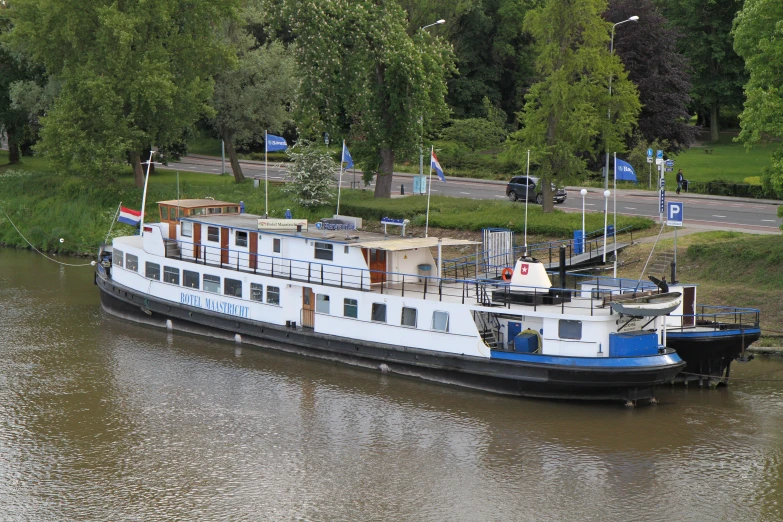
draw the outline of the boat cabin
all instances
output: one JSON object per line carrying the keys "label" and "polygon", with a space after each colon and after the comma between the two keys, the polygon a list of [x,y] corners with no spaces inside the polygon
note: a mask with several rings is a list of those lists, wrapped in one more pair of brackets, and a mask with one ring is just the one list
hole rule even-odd
{"label": "boat cabin", "polygon": [[168,223],[168,238],[176,238],[176,226],[179,222],[180,218],[193,216],[204,215],[237,214],[240,212],[240,206],[235,203],[225,202],[206,198],[204,199],[186,199],[163,201],[158,202],[160,218],[161,223]]}

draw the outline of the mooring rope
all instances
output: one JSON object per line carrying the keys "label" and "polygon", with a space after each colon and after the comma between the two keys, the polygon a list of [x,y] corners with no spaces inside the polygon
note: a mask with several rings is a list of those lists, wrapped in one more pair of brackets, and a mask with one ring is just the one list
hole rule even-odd
{"label": "mooring rope", "polygon": [[47,259],[51,261],[61,265],[75,267],[90,266],[94,266],[95,260],[89,263],[81,264],[77,264],[65,263],[54,259],[48,256],[36,248],[21,232],[7,213],[8,212],[3,211],[6,217],[12,225],[17,232],[32,249]]}

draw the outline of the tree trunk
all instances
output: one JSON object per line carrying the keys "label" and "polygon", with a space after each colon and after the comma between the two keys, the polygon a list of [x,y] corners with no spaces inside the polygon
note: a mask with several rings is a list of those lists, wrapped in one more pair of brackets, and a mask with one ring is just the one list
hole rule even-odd
{"label": "tree trunk", "polygon": [[246,179],[242,171],[237,155],[234,143],[233,142],[233,133],[227,130],[222,130],[221,136],[225,144],[225,147],[228,153],[231,166],[235,180],[238,184]]}
{"label": "tree trunk", "polygon": [[376,179],[376,183],[374,195],[375,198],[390,198],[393,180],[394,152],[391,148],[383,147],[380,151],[381,160],[380,171]]}
{"label": "tree trunk", "polygon": [[137,188],[142,188],[144,185],[144,174],[142,168],[139,151],[134,150],[129,153],[129,159],[133,169],[134,173],[134,183]]}
{"label": "tree trunk", "polygon": [[719,125],[718,127],[719,110],[718,103],[714,102],[710,108],[710,138],[712,142],[717,142],[719,139]]}
{"label": "tree trunk", "polygon": [[545,213],[553,212],[554,208],[554,203],[552,190],[551,185],[551,175],[547,175],[541,177],[541,191],[543,199],[542,204],[542,211]]}
{"label": "tree trunk", "polygon": [[8,142],[9,160],[8,164],[11,165],[18,164],[20,160],[19,145],[14,133],[10,130],[6,129],[6,134]]}

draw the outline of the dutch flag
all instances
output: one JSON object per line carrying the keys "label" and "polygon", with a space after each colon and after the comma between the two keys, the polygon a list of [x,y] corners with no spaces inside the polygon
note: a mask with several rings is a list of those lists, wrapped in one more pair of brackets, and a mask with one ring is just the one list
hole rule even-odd
{"label": "dutch flag", "polygon": [[439,179],[444,182],[446,181],[444,173],[442,168],[433,150],[431,156],[431,167],[436,173]]}
{"label": "dutch flag", "polygon": [[141,217],[141,212],[120,206],[120,212],[118,216],[118,221],[122,223],[128,224],[132,226],[139,226]]}

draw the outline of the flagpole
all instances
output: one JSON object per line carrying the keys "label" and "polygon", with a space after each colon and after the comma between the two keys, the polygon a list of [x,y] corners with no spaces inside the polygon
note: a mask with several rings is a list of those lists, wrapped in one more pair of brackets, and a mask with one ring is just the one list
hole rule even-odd
{"label": "flagpole", "polygon": [[431,159],[429,172],[428,183],[428,192],[427,205],[425,227],[425,238],[429,237],[428,236],[428,225],[430,204],[432,173],[432,155],[434,152],[434,144],[431,150]]}
{"label": "flagpole", "polygon": [[268,133],[265,129],[265,213],[265,217],[268,217]]}
{"label": "flagpole", "polygon": [[117,221],[118,214],[120,213],[120,210],[122,202],[120,202],[116,211],[108,232],[104,241],[104,244],[106,244],[111,233],[112,232],[114,223]]}
{"label": "flagpole", "polygon": [[524,234],[524,257],[527,257],[527,220],[528,212],[529,190],[529,186],[530,182],[529,178],[530,158],[530,149],[527,152],[527,168],[526,173],[527,179],[525,201],[525,211]]}
{"label": "flagpole", "polygon": [[616,239],[617,233],[617,216],[616,212],[617,208],[616,206],[617,182],[617,164],[616,151],[614,154],[614,169],[613,204],[614,208],[613,229],[614,256],[613,271],[613,278],[617,278],[617,243]]}
{"label": "flagpole", "polygon": [[339,216],[340,204],[341,189],[341,185],[343,170],[343,161],[345,157],[345,140],[343,140],[341,155],[340,162],[340,172],[338,184],[338,189],[337,210],[336,215]]}
{"label": "flagpole", "polygon": [[140,235],[144,236],[143,235],[145,214],[146,196],[147,196],[148,180],[154,152],[151,148],[149,160],[147,164],[147,170],[145,180],[141,211],[140,231]]}

